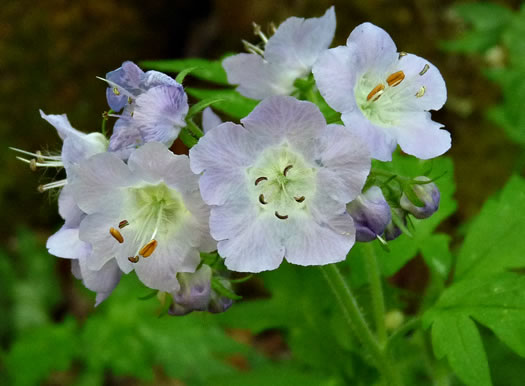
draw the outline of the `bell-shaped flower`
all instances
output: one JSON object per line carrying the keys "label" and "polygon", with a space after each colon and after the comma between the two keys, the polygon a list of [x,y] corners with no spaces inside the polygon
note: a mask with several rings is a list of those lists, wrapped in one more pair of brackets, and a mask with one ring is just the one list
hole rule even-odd
{"label": "bell-shaped flower", "polygon": [[384,233],[386,226],[391,222],[391,209],[384,197],[380,188],[376,186],[372,186],[365,192],[360,195],[353,201],[347,205],[347,211],[353,218],[356,229],[356,241],[365,242],[373,241]]}
{"label": "bell-shaped flower", "polygon": [[239,125],[226,122],[207,132],[190,151],[191,170],[201,175],[199,182],[203,199],[212,206],[210,220],[211,235],[218,241],[218,251],[228,268],[235,271],[258,272],[277,268],[285,257],[291,263],[302,265],[321,265],[343,260],[355,241],[355,228],[351,217],[346,211],[346,204],[359,195],[370,170],[370,157],[366,146],[344,126],[328,125],[315,104],[284,96],[274,96],[263,100]]}
{"label": "bell-shaped flower", "polygon": [[190,171],[188,156],[175,155],[160,143],[148,143],[131,153],[127,164],[111,152],[96,155],[75,166],[75,179],[71,184],[74,200],[86,215],[79,226],[79,239],[91,245],[92,250],[87,260],[89,270],[98,271],[114,257],[121,270],[125,273],[135,270],[140,280],[150,288],[171,292],[180,289],[175,275],[179,272],[194,272],[200,261],[199,251],[210,251],[215,249],[215,243],[209,234],[209,209],[200,196],[197,177]]}
{"label": "bell-shaped flower", "polygon": [[188,111],[187,96],[182,86],[166,74],[155,71],[144,72],[133,62],[127,61],[118,69],[107,73],[105,81],[109,84],[106,93],[109,106],[116,112],[122,110],[121,115],[109,114],[119,118],[114,126],[109,146],[109,151],[117,152],[121,158],[126,159],[134,149],[148,142],[160,142],[169,147],[177,137],[182,127],[186,126],[185,117]]}
{"label": "bell-shaped flower", "polygon": [[323,53],[313,67],[313,73],[319,90],[326,101],[334,110],[342,113],[342,119],[346,126],[363,138],[368,144],[373,158],[383,161],[390,161],[392,153],[398,143],[404,152],[422,159],[433,158],[446,152],[451,146],[450,134],[446,130],[440,129],[442,125],[431,120],[429,110],[438,110],[444,105],[447,96],[445,83],[438,69],[427,60],[417,56],[397,51],[396,45],[387,33],[380,28],[369,23],[364,23],[355,28],[350,35],[345,46],[336,47]]}
{"label": "bell-shaped flower", "polygon": [[236,90],[244,96],[255,99],[261,99],[274,95],[290,95],[294,90],[294,83],[296,79],[304,77],[311,73],[312,66],[322,52],[330,47],[335,31],[336,22],[334,8],[330,7],[322,17],[305,19],[294,17],[289,18],[280,25],[273,36],[268,39],[258,30],[266,49],[262,50],[256,46],[250,45],[252,53],[248,54],[244,53],[226,58],[223,62],[223,66],[227,74],[229,83],[239,85]]}
{"label": "bell-shaped flower", "polygon": [[401,197],[400,202],[400,206],[418,219],[424,219],[429,217],[438,210],[440,199],[440,192],[436,184],[432,182],[427,176],[420,176],[415,178],[416,181],[423,182],[414,184],[411,187],[414,194],[421,203],[421,206],[416,205],[417,203],[412,202],[408,196],[404,192]]}

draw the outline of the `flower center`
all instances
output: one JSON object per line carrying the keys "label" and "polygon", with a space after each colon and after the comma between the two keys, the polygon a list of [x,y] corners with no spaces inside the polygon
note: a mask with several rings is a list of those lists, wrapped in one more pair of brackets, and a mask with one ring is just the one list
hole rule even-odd
{"label": "flower center", "polygon": [[308,199],[312,197],[315,191],[315,183],[316,169],[310,166],[301,155],[291,151],[287,143],[285,143],[266,150],[261,154],[253,166],[247,169],[247,181],[252,199],[261,213],[269,214],[280,220],[285,220],[298,212],[307,210]]}
{"label": "flower center", "polygon": [[109,231],[112,237],[121,244],[130,237],[132,245],[136,247],[136,253],[127,259],[135,264],[141,257],[146,258],[151,257],[157,247],[159,239],[167,239],[168,233],[175,232],[189,213],[180,194],[175,190],[162,183],[155,185],[149,185],[131,188],[127,195],[124,212],[128,217],[120,221],[116,227],[111,227]]}

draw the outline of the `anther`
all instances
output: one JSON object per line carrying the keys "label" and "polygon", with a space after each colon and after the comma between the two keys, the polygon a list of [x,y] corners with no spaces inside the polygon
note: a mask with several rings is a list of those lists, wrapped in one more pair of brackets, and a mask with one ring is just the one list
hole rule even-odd
{"label": "anther", "polygon": [[299,203],[301,203],[305,200],[305,196],[300,196],[302,197],[294,197],[295,201]]}
{"label": "anther", "polygon": [[116,229],[112,227],[111,227],[109,231],[109,232],[113,238],[115,238],[119,243],[123,243],[124,241],[124,239],[121,233]]}
{"label": "anther", "polygon": [[429,64],[425,64],[424,68],[423,68],[419,74],[421,76],[422,76],[427,72],[429,68]]}
{"label": "anther", "polygon": [[41,163],[45,162],[42,156],[42,154],[40,150],[36,150],[35,153],[37,158],[36,160]]}
{"label": "anther", "polygon": [[400,52],[399,53],[398,60],[407,55],[407,53],[402,51]]}
{"label": "anther", "polygon": [[146,258],[152,255],[152,254],[155,250],[158,244],[156,240],[152,240],[149,242],[140,249],[139,254]]}
{"label": "anther", "polygon": [[37,191],[40,193],[44,193],[46,189],[45,189],[44,185],[40,185],[37,187]]}
{"label": "anther", "polygon": [[283,175],[286,176],[287,176],[287,172],[292,168],[293,168],[293,165],[288,165],[288,167],[287,165],[283,171]]}
{"label": "anther", "polygon": [[277,28],[274,22],[270,22],[269,27],[273,34],[275,34],[277,30]]}
{"label": "anther", "polygon": [[387,77],[386,81],[387,81],[389,87],[394,87],[398,85],[404,80],[405,76],[404,72],[402,71],[398,71],[394,73],[393,73]]}
{"label": "anther", "polygon": [[129,259],[128,260],[133,263],[137,263],[139,260],[139,256],[131,256],[127,258]]}
{"label": "anther", "polygon": [[119,96],[120,94],[120,92],[117,87],[113,87],[113,90],[112,90],[115,95]]}
{"label": "anther", "polygon": [[373,101],[377,101],[382,94],[383,94],[385,86],[383,84],[379,84],[368,94],[367,99],[367,101],[370,101],[373,97]]}
{"label": "anther", "polygon": [[121,222],[120,220],[118,227],[121,229],[130,224],[129,223],[127,220],[122,220]]}
{"label": "anther", "polygon": [[262,194],[261,194],[259,196],[259,202],[264,205],[265,205],[269,202],[265,201],[264,195]]}
{"label": "anther", "polygon": [[252,25],[254,29],[254,35],[259,36],[264,43],[266,44],[268,40],[267,38],[262,31],[260,25],[254,22],[252,22]]}
{"label": "anther", "polygon": [[132,104],[132,100],[133,101],[131,97],[128,97],[128,101],[127,99],[128,103],[128,104]]}
{"label": "anther", "polygon": [[421,87],[415,95],[415,96],[419,98],[423,96],[424,95],[426,90],[425,86],[421,86]]}
{"label": "anther", "polygon": [[257,186],[260,182],[268,180],[268,178],[263,176],[262,177],[258,177],[255,181],[255,186]]}
{"label": "anther", "polygon": [[275,216],[280,219],[283,220],[287,219],[288,217],[288,215],[280,215],[276,210],[275,212]]}
{"label": "anther", "polygon": [[37,170],[37,160],[35,159],[31,159],[29,164],[30,168],[30,170],[34,172],[35,171]]}

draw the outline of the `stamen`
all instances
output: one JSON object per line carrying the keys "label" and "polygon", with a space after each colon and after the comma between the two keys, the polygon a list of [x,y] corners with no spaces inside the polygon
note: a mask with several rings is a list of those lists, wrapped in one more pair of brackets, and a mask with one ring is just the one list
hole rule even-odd
{"label": "stamen", "polygon": [[299,203],[301,203],[305,200],[305,196],[300,196],[302,197],[294,197],[295,201]]}
{"label": "stamen", "polygon": [[40,162],[39,163],[37,159],[33,159],[29,160],[18,156],[15,158],[25,163],[29,164],[30,167],[32,171],[35,171],[37,167],[55,167],[59,168],[64,166],[62,161],[50,161],[44,160],[44,162]]}
{"label": "stamen", "polygon": [[33,172],[37,170],[37,160],[35,159],[31,159],[29,165],[32,172],[33,170]]}
{"label": "stamen", "polygon": [[398,60],[407,55],[407,53],[402,51],[400,52],[399,53]]}
{"label": "stamen", "polygon": [[61,156],[57,156],[43,155],[38,149],[35,153],[30,152],[20,149],[12,147],[9,147],[9,149],[14,151],[34,157],[36,157],[38,162],[46,162],[43,160],[50,160],[59,161],[61,160]]}
{"label": "stamen", "polygon": [[404,80],[405,76],[404,72],[402,71],[398,71],[394,73],[393,73],[387,77],[386,81],[387,81],[389,87],[394,87],[398,85]]}
{"label": "stamen", "polygon": [[259,196],[259,202],[264,205],[265,205],[269,202],[265,201],[264,195],[262,194],[261,194]]}
{"label": "stamen", "polygon": [[133,101],[131,97],[128,97],[128,104],[132,104]]}
{"label": "stamen", "polygon": [[283,220],[287,219],[288,217],[288,215],[280,215],[276,210],[275,212],[275,216],[280,219]]}
{"label": "stamen", "polygon": [[260,182],[268,180],[268,178],[263,176],[262,177],[258,177],[255,181],[255,186],[257,186]]}
{"label": "stamen", "polygon": [[242,42],[246,50],[251,53],[259,55],[263,57],[264,55],[264,51],[260,48],[253,44],[245,40],[242,40]]}
{"label": "stamen", "polygon": [[288,167],[287,165],[283,171],[283,175],[286,176],[287,176],[287,172],[292,168],[293,168],[293,165],[288,165]]}
{"label": "stamen", "polygon": [[422,76],[427,72],[429,68],[429,64],[425,64],[424,68],[422,70],[419,74],[421,76]]}
{"label": "stamen", "polygon": [[383,94],[385,86],[383,84],[379,84],[368,94],[367,99],[367,101],[369,101],[373,98],[374,98],[373,101],[377,101],[382,94]]}
{"label": "stamen", "polygon": [[155,250],[158,244],[156,240],[152,240],[149,242],[140,249],[139,254],[141,255],[145,258],[150,257]]}
{"label": "stamen", "polygon": [[273,34],[275,34],[277,30],[277,28],[274,22],[270,22],[269,27]]}
{"label": "stamen", "polygon": [[122,244],[124,241],[124,239],[121,233],[116,229],[112,227],[111,227],[109,231],[109,232],[113,238],[115,238],[118,242]]}
{"label": "stamen", "polygon": [[426,90],[425,86],[421,86],[421,87],[415,95],[415,96],[419,98],[423,96],[424,95]]}
{"label": "stamen", "polygon": [[37,189],[40,193],[42,193],[48,190],[55,188],[59,188],[64,186],[67,184],[67,180],[66,179],[62,179],[64,180],[61,180],[38,186]]}
{"label": "stamen", "polygon": [[268,39],[264,34],[261,29],[260,25],[259,25],[254,22],[252,22],[252,24],[254,29],[254,33],[257,37],[258,35],[264,43],[265,45],[268,41]]}
{"label": "stamen", "polygon": [[134,256],[136,257],[130,256],[132,257],[128,257],[128,260],[133,263],[137,263],[139,260],[139,256]]}
{"label": "stamen", "polygon": [[113,93],[118,96],[120,95],[120,92],[117,87],[113,87]]}
{"label": "stamen", "polygon": [[127,220],[123,220],[120,222],[119,223],[118,227],[121,229],[130,224],[129,223]]}

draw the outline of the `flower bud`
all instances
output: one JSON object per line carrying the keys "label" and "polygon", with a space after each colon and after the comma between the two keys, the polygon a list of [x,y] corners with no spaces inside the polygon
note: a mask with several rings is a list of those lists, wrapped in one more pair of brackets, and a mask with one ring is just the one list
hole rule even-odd
{"label": "flower bud", "polygon": [[[395,221],[390,221],[388,225],[386,226],[384,234],[385,240],[388,241],[394,240],[402,234],[402,230],[393,222]],[[392,209],[392,210],[396,216],[402,219],[403,223],[406,224],[406,213],[403,209],[397,208]]]}
{"label": "flower bud", "polygon": [[356,241],[367,242],[372,241],[378,236],[382,235],[386,227],[391,221],[391,211],[389,206],[382,193],[381,189],[377,186],[373,186],[365,192],[361,194],[353,201],[347,205],[347,210],[353,219],[356,229]]}
{"label": "flower bud", "polygon": [[[213,290],[211,293],[210,301],[208,307],[208,311],[212,313],[221,313],[227,310],[233,303],[232,299],[220,294]],[[229,281],[223,278],[218,278],[223,287],[233,292],[231,284]]]}
{"label": "flower bud", "polygon": [[173,299],[173,303],[168,312],[172,315],[184,315],[194,311],[203,311],[207,310],[211,295],[211,283],[212,271],[209,266],[203,264],[195,273],[179,273],[177,276],[180,286],[179,291],[172,293]]}
{"label": "flower bud", "polygon": [[[429,218],[434,212],[436,212],[439,206],[440,194],[439,190],[435,183],[431,182],[423,184],[415,184],[410,187],[415,195],[423,204],[422,206],[417,206],[404,192],[401,198],[400,203],[401,207],[410,213],[415,217],[419,219]],[[415,177],[415,180],[425,182],[431,180],[427,177],[423,176]]]}

